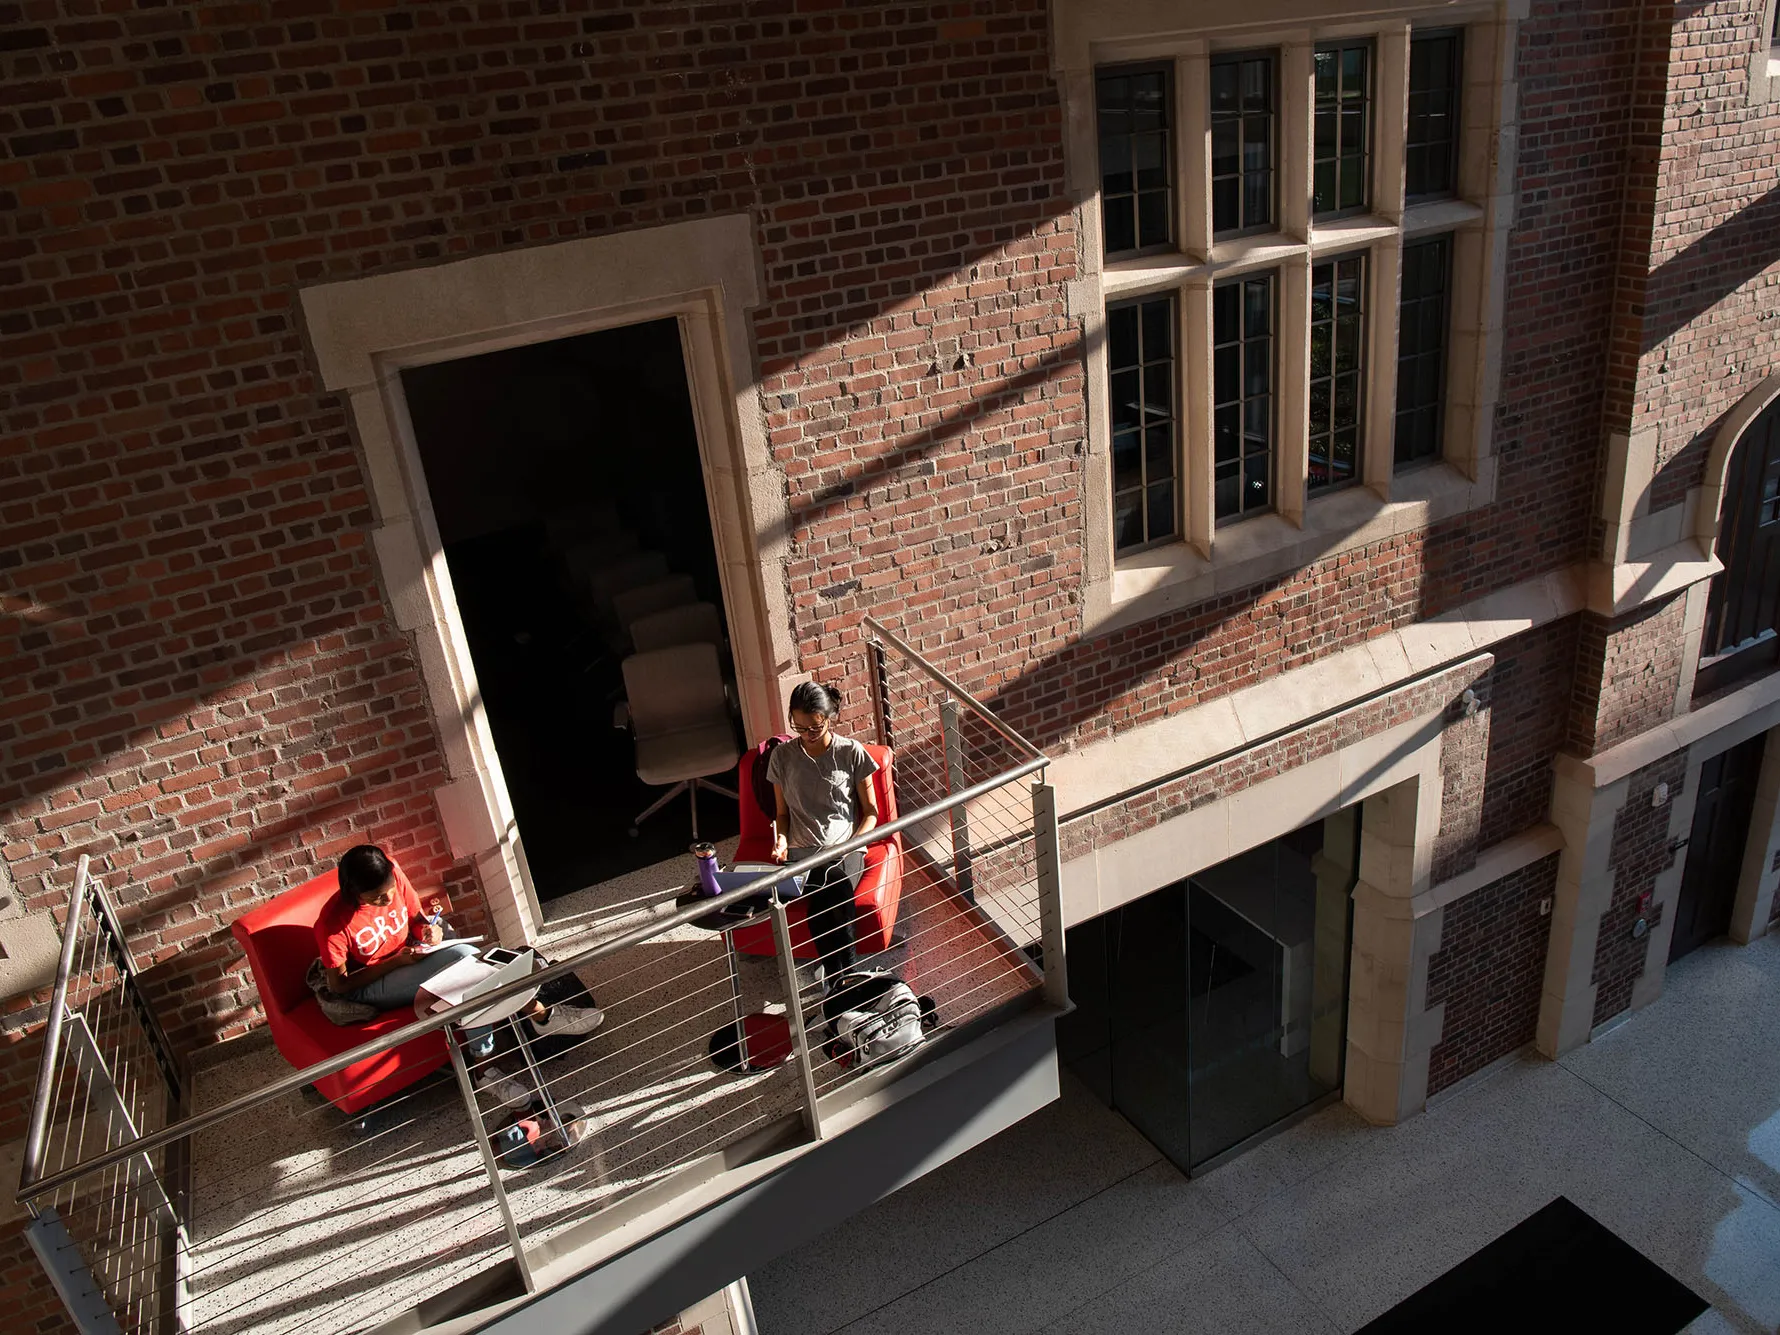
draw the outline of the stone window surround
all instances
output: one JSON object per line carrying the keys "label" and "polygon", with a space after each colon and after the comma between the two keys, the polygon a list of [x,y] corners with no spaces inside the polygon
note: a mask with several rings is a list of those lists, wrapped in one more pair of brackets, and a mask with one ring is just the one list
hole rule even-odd
{"label": "stone window surround", "polygon": [[[1102,633],[1490,503],[1496,473],[1490,431],[1499,377],[1504,250],[1513,210],[1514,94],[1512,64],[1516,15],[1492,4],[1438,12],[1407,5],[1383,20],[1312,27],[1255,24],[1252,5],[1241,22],[1217,27],[1208,14],[1206,36],[1151,37],[1167,25],[1151,4],[1130,0],[1092,10],[1070,6],[1058,21],[1071,188],[1081,205],[1083,276],[1071,289],[1071,311],[1085,323],[1090,411],[1085,548],[1085,631]],[[1281,234],[1212,241],[1208,194],[1183,187],[1208,171],[1206,82],[1212,52],[1274,46],[1282,52],[1282,155],[1309,168],[1310,54],[1318,41],[1369,33],[1378,39],[1377,85],[1406,107],[1407,55],[1412,26],[1466,29],[1460,198],[1404,206],[1400,133],[1378,136],[1373,157],[1373,210],[1368,216],[1311,224],[1306,197],[1281,192]],[[1307,303],[1310,260],[1365,246],[1374,257],[1367,402],[1387,407],[1368,416],[1362,483],[1303,503],[1307,449],[1300,430],[1276,457],[1277,495],[1291,500],[1276,513],[1218,526],[1212,520],[1209,416],[1193,386],[1209,376],[1210,286],[1214,280],[1269,266],[1281,269],[1283,302]],[[1189,383],[1182,414],[1186,445],[1181,471],[1185,540],[1114,560],[1105,304],[1166,291],[1179,291],[1181,363]],[[1181,251],[1100,264],[1095,79],[1099,67],[1173,59],[1177,158],[1176,225]],[[1395,369],[1396,258],[1399,241],[1438,231],[1454,232],[1453,331],[1449,380],[1444,462],[1394,475],[1391,454]],[[1281,421],[1304,418],[1308,351],[1294,342],[1281,348]],[[1309,326],[1305,319],[1282,316],[1282,327]]]}
{"label": "stone window surround", "polygon": [[496,930],[508,945],[537,940],[543,920],[480,697],[402,391],[400,370],[660,318],[678,319],[746,727],[769,732],[778,718],[781,681],[793,675],[797,658],[782,579],[789,519],[785,477],[772,461],[757,403],[747,312],[759,304],[761,288],[751,218],[738,214],[568,241],[310,287],[299,296],[321,386],[346,400],[378,524],[371,535],[375,565],[396,625],[411,637],[451,780],[434,795],[454,857],[474,859]]}
{"label": "stone window surround", "polygon": [[1780,43],[1773,41],[1777,9],[1780,5],[1780,0],[1764,0],[1755,48],[1750,55],[1748,103],[1752,106],[1780,100]]}

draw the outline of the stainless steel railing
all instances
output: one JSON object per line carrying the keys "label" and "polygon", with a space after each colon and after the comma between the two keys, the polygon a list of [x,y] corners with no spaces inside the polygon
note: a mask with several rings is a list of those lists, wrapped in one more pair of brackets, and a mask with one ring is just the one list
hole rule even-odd
{"label": "stainless steel railing", "polygon": [[[18,1198],[29,1203],[78,1197],[115,1210],[129,1162],[182,1167],[179,1228],[165,1245],[173,1262],[95,1241],[70,1242],[92,1272],[116,1274],[104,1292],[115,1329],[223,1332],[339,1329],[358,1322],[367,1306],[398,1311],[458,1285],[471,1304],[537,1287],[533,1256],[546,1246],[556,1275],[578,1246],[742,1157],[822,1137],[825,1117],[860,1088],[893,1082],[906,1066],[1014,1007],[1064,998],[1055,821],[1043,754],[885,627],[869,622],[874,728],[893,745],[898,814],[864,836],[695,904],[659,903],[648,921],[560,956],[545,968],[452,1012],[416,1020],[322,1063],[281,1072],[272,1053],[227,1076],[245,1088],[200,1086],[186,1115],[74,1153],[31,1161]],[[792,949],[799,909],[768,897],[762,910],[707,931],[713,915],[768,893],[781,879],[899,835],[905,858],[894,942],[861,965],[894,971],[936,1002],[940,1027],[921,1049],[869,1068],[835,1059],[822,987]],[[593,986],[607,1018],[598,1032],[559,1051],[542,1051],[521,1025],[509,1050],[477,1060],[454,1041],[458,1022],[570,974]],[[405,1091],[356,1127],[304,1090],[318,1079],[442,1030],[452,1039],[452,1069]],[[502,1095],[542,1095],[585,1135],[525,1169],[515,1167],[502,1133],[515,1114]],[[729,946],[750,927],[770,927],[775,954],[754,959]],[[54,1093],[33,1106],[33,1127],[53,1125]],[[122,1282],[143,1300],[121,1308],[112,1296]],[[48,1057],[39,1085],[56,1082]]]}

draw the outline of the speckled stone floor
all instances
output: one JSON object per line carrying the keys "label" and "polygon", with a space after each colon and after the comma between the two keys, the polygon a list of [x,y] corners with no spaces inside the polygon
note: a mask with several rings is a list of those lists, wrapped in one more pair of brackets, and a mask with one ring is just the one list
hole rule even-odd
{"label": "speckled stone floor", "polygon": [[[192,1160],[191,1330],[216,1335],[358,1330],[374,1324],[505,1256],[506,1234],[448,1067],[384,1108],[363,1132],[306,1089],[195,1138]],[[662,1180],[678,1165],[795,1113],[802,1096],[794,1065],[747,1076],[719,1069],[708,1059],[707,1036],[731,1015],[730,967],[719,936],[680,926],[580,971],[608,1018],[599,1032],[543,1065],[554,1097],[577,1102],[591,1113],[592,1133],[571,1151],[535,1168],[502,1173],[514,1213],[528,1245],[547,1239],[621,1198]],[[1029,989],[1036,981],[1016,952],[925,877],[909,872],[899,919],[908,941],[874,962],[896,967],[937,999],[943,1021],[958,1025]],[[693,873],[687,856],[550,903],[543,949],[559,958],[672,911],[674,897]],[[196,1106],[211,1107],[279,1077],[290,1069],[271,1046],[259,1042],[199,1075]],[[780,963],[770,959],[738,961],[737,974],[745,1009],[784,1009]],[[825,1090],[840,1082],[840,1070],[825,1061],[816,1074]],[[498,1126],[504,1111],[484,1095],[483,1116]],[[516,1053],[495,1058],[508,1074],[520,1072]]]}
{"label": "speckled stone floor", "polygon": [[749,1277],[760,1329],[775,1335],[938,1335],[1031,1332],[1350,1332],[1364,1325],[1561,1193],[1713,1304],[1688,1332],[1773,1332],[1780,1327],[1780,948],[1780,932],[1746,947],[1712,944],[1669,967],[1664,996],[1622,1025],[1554,1063],[1526,1056],[1458,1089],[1428,1112],[1391,1128],[1369,1128],[1342,1105],[1324,1110],[1206,1176],[1188,1181],[1125,1122],[1066,1075],[1063,1099]]}

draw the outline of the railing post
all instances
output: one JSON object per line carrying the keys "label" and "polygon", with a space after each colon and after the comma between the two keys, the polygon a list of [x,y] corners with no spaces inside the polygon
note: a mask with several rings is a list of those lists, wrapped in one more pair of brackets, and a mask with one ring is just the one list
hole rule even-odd
{"label": "railing post", "polygon": [[1039,901],[1044,967],[1044,991],[1047,1002],[1058,1007],[1069,1006],[1064,925],[1061,898],[1061,859],[1055,788],[1042,780],[1032,785],[1035,873]]}
{"label": "railing post", "polygon": [[874,638],[867,643],[867,674],[869,681],[878,744],[887,747],[894,746],[888,699],[888,669],[883,645]]}
{"label": "railing post", "polygon": [[46,1132],[53,1110],[51,1104],[55,1096],[53,1086],[67,1009],[66,1002],[69,975],[78,934],[82,901],[87,887],[90,861],[88,854],[81,854],[78,860],[74,882],[69,897],[61,951],[49,1012],[20,1173],[20,1188],[32,1186],[41,1175]]}
{"label": "railing post", "polygon": [[489,1138],[476,1097],[474,1086],[461,1050],[456,1024],[446,1026],[444,1031],[451,1060],[485,1170],[502,1216],[511,1249],[525,1289],[528,1294],[536,1292],[537,1286],[524,1250],[523,1240],[500,1177],[498,1161]]}
{"label": "railing post", "polygon": [[[963,737],[960,722],[960,710],[956,701],[947,695],[940,706],[945,761],[949,794],[956,794],[968,787],[965,777]],[[974,879],[968,811],[963,804],[952,808],[950,814],[951,841],[953,853],[954,884],[967,902],[975,905]]]}
{"label": "railing post", "polygon": [[804,1096],[806,1120],[813,1138],[819,1140],[823,1137],[819,1099],[803,1016],[796,967],[785,904],[774,894],[772,905],[772,919],[776,946],[784,977],[787,1001],[787,1020]]}

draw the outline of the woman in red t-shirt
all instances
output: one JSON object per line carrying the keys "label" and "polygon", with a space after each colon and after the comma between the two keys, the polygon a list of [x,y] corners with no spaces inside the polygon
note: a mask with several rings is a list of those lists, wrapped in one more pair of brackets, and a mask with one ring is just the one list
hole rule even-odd
{"label": "woman in red t-shirt", "polygon": [[[359,845],[348,850],[338,862],[339,893],[325,908],[314,929],[328,987],[335,993],[386,1011],[412,1005],[420,986],[452,963],[478,954],[475,944],[462,941],[444,942],[442,927],[428,919],[410,882],[396,863],[375,845]],[[544,1006],[535,1000],[523,1014],[540,1035],[592,1033],[603,1022],[603,1015],[596,1007]]]}

